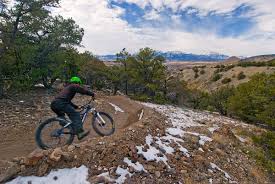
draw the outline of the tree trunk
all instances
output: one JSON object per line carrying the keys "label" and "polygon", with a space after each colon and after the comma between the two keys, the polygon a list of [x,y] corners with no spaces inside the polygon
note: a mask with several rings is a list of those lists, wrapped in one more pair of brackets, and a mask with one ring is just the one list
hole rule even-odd
{"label": "tree trunk", "polygon": [[136,87],[134,85],[133,92],[135,96],[136,94]]}
{"label": "tree trunk", "polygon": [[125,94],[128,95],[128,80],[126,78],[125,85]]}
{"label": "tree trunk", "polygon": [[4,87],[2,79],[0,79],[0,100],[4,95]]}
{"label": "tree trunk", "polygon": [[126,61],[124,61],[124,71],[126,75],[125,86],[125,94],[128,95],[128,80],[127,67]]}
{"label": "tree trunk", "polygon": [[49,80],[51,81],[49,83],[47,77],[43,76],[42,78],[42,82],[45,88],[50,89],[52,88],[52,86],[56,80],[57,78],[56,77]]}
{"label": "tree trunk", "polygon": [[164,83],[164,95],[166,98],[167,92],[167,80],[165,78]]}
{"label": "tree trunk", "polygon": [[22,12],[25,2],[21,2],[19,10],[17,13],[15,22],[14,23],[13,29],[12,32],[10,44],[13,44],[14,40],[15,40],[19,25],[20,18],[22,17]]}
{"label": "tree trunk", "polygon": [[115,83],[113,91],[113,95],[116,95],[118,90],[118,87]]}

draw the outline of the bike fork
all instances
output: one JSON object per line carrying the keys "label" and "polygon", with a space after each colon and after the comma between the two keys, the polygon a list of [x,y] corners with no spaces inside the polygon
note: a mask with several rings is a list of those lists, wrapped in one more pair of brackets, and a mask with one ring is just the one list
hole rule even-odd
{"label": "bike fork", "polygon": [[103,118],[102,118],[98,112],[97,113],[97,117],[99,117],[99,119],[100,119],[102,123],[100,123],[102,127],[103,126],[106,124],[106,123]]}

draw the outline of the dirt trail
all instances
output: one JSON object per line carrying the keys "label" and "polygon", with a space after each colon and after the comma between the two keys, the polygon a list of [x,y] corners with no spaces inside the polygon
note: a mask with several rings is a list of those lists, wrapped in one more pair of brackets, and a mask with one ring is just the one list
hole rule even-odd
{"label": "dirt trail", "polygon": [[[0,101],[0,126],[1,130],[0,139],[0,160],[9,160],[15,157],[25,156],[37,148],[34,139],[35,130],[40,120],[44,120],[55,115],[50,111],[49,105],[54,95],[50,95],[43,91],[39,91],[38,94],[33,94],[23,97],[17,102],[13,102],[9,100],[4,100]],[[98,93],[97,100],[97,109],[108,113],[112,116],[116,124],[116,130],[115,134],[119,134],[121,130],[138,120],[138,114],[141,110],[142,106],[122,96],[106,96]],[[74,99],[74,103],[79,105],[84,104],[89,100],[89,97],[79,95]],[[84,126],[87,129],[91,129],[91,121],[92,115],[89,115]],[[100,137],[92,130],[90,134],[86,139],[97,137]],[[118,107],[125,112],[116,111],[114,107],[111,104],[118,106]],[[79,142],[76,138],[74,142]]]}
{"label": "dirt trail", "polygon": [[[47,150],[32,150],[36,147],[33,141],[33,132],[40,117],[48,117],[53,115],[49,109],[50,95],[44,94],[40,96],[36,94],[27,96],[24,101],[28,105],[29,109],[24,109],[22,104],[0,101],[1,109],[1,129],[4,133],[0,135],[1,159],[13,160],[9,162],[0,160],[0,182],[12,180],[17,176],[45,176],[57,169],[67,168],[84,169],[88,172],[79,171],[84,176],[83,180],[92,183],[205,183],[214,183],[272,183],[274,177],[253,158],[250,154],[259,149],[253,142],[251,137],[256,134],[261,134],[264,130],[254,126],[245,124],[239,121],[207,112],[165,105],[159,105],[147,103],[140,104],[123,96],[108,96],[101,94],[97,95],[97,108],[110,113],[115,120],[117,130],[114,135],[106,137],[99,137],[93,132],[84,140],[80,142],[76,141],[73,145]],[[25,178],[17,177],[12,183],[31,183],[34,178]],[[75,103],[80,105],[85,103],[89,98],[77,96]],[[63,182],[59,176],[51,176],[47,183]],[[142,108],[144,113],[143,118],[139,119],[138,115],[142,112]],[[20,158],[10,159],[15,156]],[[65,178],[68,174],[63,174]]]}

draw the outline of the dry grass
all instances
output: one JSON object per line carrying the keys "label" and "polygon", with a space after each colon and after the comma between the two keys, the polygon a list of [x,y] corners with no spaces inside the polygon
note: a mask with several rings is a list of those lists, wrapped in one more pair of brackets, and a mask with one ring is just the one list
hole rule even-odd
{"label": "dry grass", "polygon": [[[216,69],[215,66],[223,64],[227,66],[231,65],[227,63],[219,63],[211,62],[207,63],[203,62],[199,63],[181,62],[176,63],[176,62],[171,63],[173,64],[168,64],[168,67],[170,71],[171,75],[179,75],[180,77],[181,78],[187,82],[190,88],[197,88],[206,91],[212,91],[228,85],[231,86],[237,86],[242,83],[249,81],[251,76],[252,76],[257,73],[267,73],[269,74],[275,72],[275,67],[244,67],[236,66],[233,68],[229,70],[224,72],[220,72],[221,75],[222,73],[222,78],[216,82],[210,81],[213,76]],[[205,66],[205,68],[199,68],[199,73],[198,71],[199,76],[195,79],[195,72],[193,71],[193,67],[202,67],[200,66]],[[238,80],[238,77],[237,77],[240,72],[243,72],[246,76],[243,80]],[[231,82],[227,84],[222,84],[221,80],[225,78],[230,78]],[[205,72],[204,74],[200,74],[201,69],[202,70],[206,71]]]}

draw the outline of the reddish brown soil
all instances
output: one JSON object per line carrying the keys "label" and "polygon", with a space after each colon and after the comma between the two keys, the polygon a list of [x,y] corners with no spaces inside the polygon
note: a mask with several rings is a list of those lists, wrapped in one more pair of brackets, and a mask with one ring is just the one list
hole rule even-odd
{"label": "reddish brown soil", "polygon": [[[15,157],[24,156],[30,153],[37,147],[34,138],[35,130],[38,125],[40,120],[44,120],[55,115],[50,109],[49,105],[55,94],[47,94],[44,90],[39,90],[27,95],[15,98],[15,101],[4,99],[0,101],[0,126],[1,130],[0,139],[0,160],[9,160]],[[138,120],[138,112],[141,111],[142,106],[122,96],[106,96],[98,93],[96,103],[98,111],[103,111],[109,113],[113,118],[116,125],[116,129],[115,134],[118,134],[123,129]],[[96,137],[99,137],[91,128],[91,121],[92,115],[90,114],[85,122],[84,129],[91,129],[91,134],[85,139]],[[74,99],[74,103],[80,105],[87,103],[87,102],[91,98],[87,96],[79,96]],[[109,102],[113,103],[126,112],[116,112]],[[79,142],[76,138],[74,142]]]}

